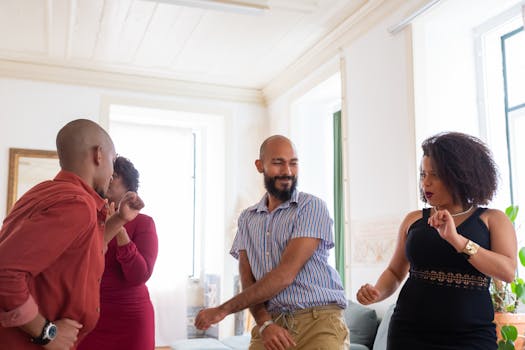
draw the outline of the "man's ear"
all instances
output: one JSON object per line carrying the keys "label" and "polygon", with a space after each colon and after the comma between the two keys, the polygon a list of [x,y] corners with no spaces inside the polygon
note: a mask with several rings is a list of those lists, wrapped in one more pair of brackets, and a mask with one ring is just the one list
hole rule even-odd
{"label": "man's ear", "polygon": [[255,165],[259,173],[263,173],[264,170],[263,163],[260,159],[256,159],[258,160],[255,160]]}
{"label": "man's ear", "polygon": [[94,162],[97,166],[101,164],[102,160],[102,147],[100,146],[96,146],[92,149],[94,149],[93,154],[93,160]]}

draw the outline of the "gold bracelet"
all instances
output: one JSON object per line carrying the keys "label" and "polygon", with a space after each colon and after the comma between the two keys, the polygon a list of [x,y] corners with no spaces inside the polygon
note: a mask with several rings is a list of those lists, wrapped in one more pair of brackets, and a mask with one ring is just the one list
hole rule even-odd
{"label": "gold bracelet", "polygon": [[477,253],[480,246],[476,243],[470,240],[469,239],[466,245],[463,249],[461,253],[468,259],[472,256]]}

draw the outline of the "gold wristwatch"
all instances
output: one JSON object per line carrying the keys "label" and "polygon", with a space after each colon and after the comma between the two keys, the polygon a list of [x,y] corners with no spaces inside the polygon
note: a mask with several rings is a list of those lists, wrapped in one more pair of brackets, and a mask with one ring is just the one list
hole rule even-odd
{"label": "gold wristwatch", "polygon": [[464,257],[468,259],[472,256],[477,253],[480,246],[476,243],[470,240],[469,239],[466,245],[463,249],[461,253]]}

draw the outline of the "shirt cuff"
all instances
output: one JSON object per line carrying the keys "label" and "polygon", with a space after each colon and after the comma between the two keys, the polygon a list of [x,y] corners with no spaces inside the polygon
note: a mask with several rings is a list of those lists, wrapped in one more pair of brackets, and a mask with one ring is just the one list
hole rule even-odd
{"label": "shirt cuff", "polygon": [[35,301],[31,295],[29,295],[29,298],[21,305],[15,309],[9,311],[3,312],[0,311],[0,325],[5,328],[10,327],[16,327],[21,326],[33,320],[37,316],[38,312],[38,307]]}
{"label": "shirt cuff", "polygon": [[116,256],[118,261],[121,262],[126,262],[134,258],[134,257],[137,253],[137,249],[135,244],[131,241],[126,244],[122,246],[118,246],[117,249]]}

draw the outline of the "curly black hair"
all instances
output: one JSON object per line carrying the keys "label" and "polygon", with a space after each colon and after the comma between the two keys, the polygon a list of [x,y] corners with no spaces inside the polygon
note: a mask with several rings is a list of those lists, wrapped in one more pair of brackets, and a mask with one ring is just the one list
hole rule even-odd
{"label": "curly black hair", "polygon": [[[426,139],[422,144],[423,154],[431,159],[438,176],[451,193],[455,203],[461,204],[465,207],[472,205],[487,205],[493,197],[497,189],[498,171],[490,150],[481,140],[473,136],[458,132],[444,132]],[[421,199],[426,202],[424,194],[420,186]]]}
{"label": "curly black hair", "polygon": [[128,191],[138,192],[139,183],[139,173],[130,160],[122,156],[118,156],[115,161],[114,166],[114,172],[117,176],[121,178],[123,183],[126,187]]}

